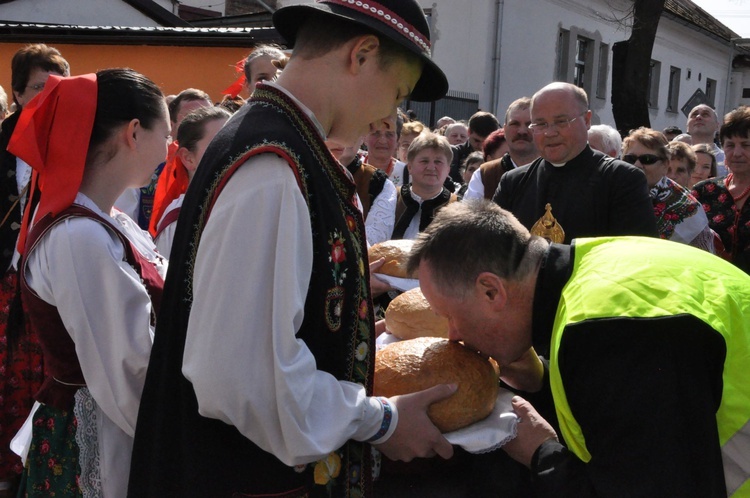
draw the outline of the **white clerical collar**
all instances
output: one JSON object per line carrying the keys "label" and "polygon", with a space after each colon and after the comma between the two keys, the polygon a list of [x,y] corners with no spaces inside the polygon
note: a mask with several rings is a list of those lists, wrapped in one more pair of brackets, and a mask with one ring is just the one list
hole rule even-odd
{"label": "white clerical collar", "polygon": [[324,141],[328,138],[322,126],[317,119],[311,110],[294,96],[289,90],[281,86],[274,82],[268,81],[263,81],[263,84],[274,88],[280,91],[292,99],[295,104],[309,117],[322,137]]}

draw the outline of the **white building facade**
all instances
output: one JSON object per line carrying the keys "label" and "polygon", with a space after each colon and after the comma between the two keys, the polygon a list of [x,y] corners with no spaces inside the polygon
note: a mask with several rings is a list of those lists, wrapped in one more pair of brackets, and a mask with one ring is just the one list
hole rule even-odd
{"label": "white building facade", "polygon": [[[64,24],[82,26],[109,26],[152,27],[161,26],[159,22],[136,7],[140,2],[128,2],[121,0],[15,0],[0,4],[0,20],[27,23],[51,24],[60,25]],[[152,3],[171,13],[176,13],[173,0],[153,0]]]}
{"label": "white building facade", "polygon": [[[475,0],[467,1],[445,0],[420,0],[432,26],[433,57],[447,75],[452,93],[476,95],[479,108],[503,116],[506,108],[516,97],[529,96],[551,81],[565,81],[581,84],[589,94],[594,123],[614,124],[611,101],[612,73],[612,45],[630,37],[629,21],[626,14],[632,6],[632,0]],[[730,43],[673,15],[664,14],[661,18],[652,55],[650,103],[649,111],[652,128],[660,129],[673,124],[685,129],[687,119],[681,110],[699,89],[720,114],[740,104],[743,80],[750,87],[750,77],[738,71],[733,75],[730,70]],[[307,2],[298,0],[279,0],[277,7]],[[697,9],[689,0],[678,3]],[[733,81],[727,92],[727,79]]]}
{"label": "white building facade", "polygon": [[[466,103],[454,118],[465,119],[477,108],[490,111],[501,117],[510,103],[518,97],[528,96],[551,81],[567,81],[581,85],[589,95],[594,123],[614,124],[611,101],[612,75],[612,46],[630,37],[628,13],[633,0],[419,0],[431,23],[433,57],[447,75],[450,85],[449,97]],[[750,104],[750,72],[747,68],[730,70],[732,56],[737,54],[728,41],[711,31],[732,32],[687,0],[666,0],[674,7],[681,9],[692,21],[665,11],[660,21],[652,56],[649,113],[652,127],[658,130],[673,124],[685,128],[686,118],[682,108],[701,97],[723,114],[740,104]],[[156,9],[176,18],[180,5],[221,10],[227,2],[203,0],[15,0],[0,4],[0,19],[24,22],[99,26],[159,26],[159,15],[148,15]],[[288,5],[311,2],[313,0],[253,0],[268,11]]]}

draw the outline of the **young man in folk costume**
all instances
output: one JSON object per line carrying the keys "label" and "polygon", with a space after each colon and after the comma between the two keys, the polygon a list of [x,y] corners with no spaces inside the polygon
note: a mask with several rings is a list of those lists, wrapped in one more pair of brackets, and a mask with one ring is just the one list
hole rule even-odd
{"label": "young man in folk costume", "polygon": [[158,328],[138,422],[129,496],[372,496],[371,443],[392,459],[408,460],[416,456],[450,456],[453,449],[426,417],[426,406],[453,393],[454,387],[444,385],[413,395],[386,399],[371,397],[374,352],[374,329],[364,225],[355,201],[355,184],[325,146],[325,139],[350,144],[391,114],[402,99],[433,100],[446,95],[447,78],[430,59],[429,29],[419,4],[413,0],[382,0],[365,4],[346,0],[326,0],[280,9],[274,15],[274,26],[296,48],[277,82],[258,84],[251,99],[216,136],[187,192],[171,255],[176,266],[166,282],[163,325]]}

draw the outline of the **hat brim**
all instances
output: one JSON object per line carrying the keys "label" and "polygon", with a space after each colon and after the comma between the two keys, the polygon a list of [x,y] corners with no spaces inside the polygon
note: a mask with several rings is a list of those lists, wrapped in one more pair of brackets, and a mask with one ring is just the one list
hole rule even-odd
{"label": "hat brim", "polygon": [[392,29],[382,22],[342,6],[321,3],[314,3],[289,6],[278,9],[273,15],[273,25],[279,33],[292,47],[295,43],[297,33],[303,22],[309,18],[312,13],[320,13],[333,16],[365,26],[395,42],[417,56],[424,64],[422,73],[411,94],[410,99],[415,101],[429,102],[441,99],[447,94],[449,86],[446,76],[430,57],[419,49],[417,45],[400,36]]}

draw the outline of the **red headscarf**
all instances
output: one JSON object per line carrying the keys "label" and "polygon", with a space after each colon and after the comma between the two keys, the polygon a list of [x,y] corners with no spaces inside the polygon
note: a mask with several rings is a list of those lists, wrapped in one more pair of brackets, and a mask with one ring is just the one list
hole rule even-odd
{"label": "red headscarf", "polygon": [[244,71],[245,59],[242,59],[235,64],[235,71],[240,74],[235,81],[235,82],[223,91],[220,93],[236,98],[242,90],[245,84],[246,80]]}
{"label": "red headscarf", "polygon": [[155,238],[157,231],[158,224],[170,203],[182,194],[186,192],[189,182],[188,172],[177,154],[179,147],[178,141],[173,141],[169,146],[165,165],[158,179],[153,201],[153,206],[149,223],[149,231]]}
{"label": "red headscarf", "polygon": [[[34,193],[37,189],[42,192],[33,222],[48,214],[56,215],[72,204],[80,187],[93,127],[97,103],[97,82],[95,73],[66,78],[52,74],[47,81],[43,91],[35,97],[23,108],[17,124],[9,142],[8,151],[30,165],[33,169],[29,199],[33,198]],[[23,251],[33,203],[28,202],[25,211],[18,246]]]}

